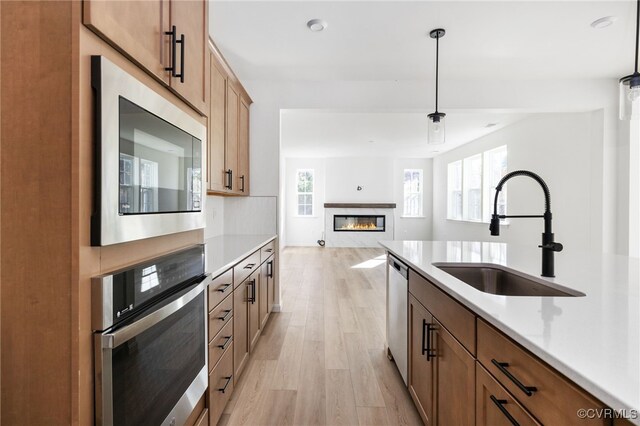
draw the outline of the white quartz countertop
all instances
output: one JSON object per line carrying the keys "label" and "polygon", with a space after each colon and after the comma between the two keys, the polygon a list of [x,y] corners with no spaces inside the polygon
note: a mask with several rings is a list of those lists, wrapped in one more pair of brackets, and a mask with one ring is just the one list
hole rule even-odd
{"label": "white quartz countertop", "polygon": [[206,273],[210,273],[214,277],[224,272],[264,245],[277,237],[275,234],[263,234],[259,235],[223,235],[210,238],[205,240],[206,248]]}
{"label": "white quartz countertop", "polygon": [[531,247],[501,243],[446,241],[381,241],[381,245],[417,272],[434,282],[444,291],[552,366],[613,409],[626,411],[628,416],[635,409],[639,415],[631,422],[640,424],[640,259],[567,249],[555,255],[555,278],[542,278],[548,281],[585,293],[584,297],[553,297],[503,296],[484,293],[466,284],[432,265],[435,262],[494,263],[540,278],[541,268],[541,252],[533,243]]}

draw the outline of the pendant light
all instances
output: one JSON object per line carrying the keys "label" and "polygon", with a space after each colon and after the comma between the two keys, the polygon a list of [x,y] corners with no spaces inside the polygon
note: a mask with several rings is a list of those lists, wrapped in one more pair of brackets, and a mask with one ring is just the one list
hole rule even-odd
{"label": "pendant light", "polygon": [[430,32],[430,37],[436,39],[436,79],[435,102],[435,112],[428,114],[428,138],[427,143],[431,145],[442,144],[445,142],[445,115],[447,114],[438,111],[438,88],[439,66],[439,39],[445,35],[445,29],[435,29]]}
{"label": "pendant light", "polygon": [[640,109],[640,73],[638,69],[638,60],[640,36],[639,37],[640,25],[640,0],[637,0],[636,13],[636,26],[635,49],[635,70],[633,74],[621,78],[619,82],[620,92],[620,119],[627,120],[631,118],[634,106],[635,103],[636,109]]}

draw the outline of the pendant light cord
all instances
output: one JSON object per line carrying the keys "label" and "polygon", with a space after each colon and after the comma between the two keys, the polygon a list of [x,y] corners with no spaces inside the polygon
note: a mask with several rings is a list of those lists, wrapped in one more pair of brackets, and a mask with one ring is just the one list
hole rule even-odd
{"label": "pendant light cord", "polygon": [[638,57],[639,53],[640,33],[640,0],[637,0],[637,5],[636,9],[637,14],[636,27],[636,39],[635,60],[635,72],[638,73]]}
{"label": "pendant light cord", "polygon": [[[440,36],[436,34],[436,80],[435,101],[435,112],[438,113],[438,89],[439,67],[439,40]],[[636,55],[636,70],[637,68],[637,53]],[[640,4],[640,0],[638,0],[639,5]]]}

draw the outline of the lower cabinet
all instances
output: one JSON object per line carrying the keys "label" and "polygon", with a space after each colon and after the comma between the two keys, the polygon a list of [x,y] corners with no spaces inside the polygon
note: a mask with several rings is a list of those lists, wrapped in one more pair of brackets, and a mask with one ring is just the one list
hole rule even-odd
{"label": "lower cabinet", "polygon": [[524,426],[539,426],[540,424],[531,416],[527,412],[478,362],[476,372],[476,426],[510,426],[517,424]]}
{"label": "lower cabinet", "polygon": [[475,360],[466,350],[418,300],[409,295],[409,371],[408,384],[410,393],[425,424],[430,425],[473,425],[475,421]]}
{"label": "lower cabinet", "polygon": [[235,288],[233,295],[234,316],[233,329],[235,342],[233,351],[235,380],[236,384],[240,376],[245,365],[249,355],[248,334],[249,297],[250,289],[248,285],[248,280],[246,280]]}
{"label": "lower cabinet", "polygon": [[232,342],[220,360],[210,373],[209,378],[209,416],[211,423],[215,425],[220,417],[234,389],[234,343]]}
{"label": "lower cabinet", "polygon": [[261,328],[266,324],[272,309],[273,302],[274,280],[274,255],[271,255],[267,261],[262,264],[260,272],[259,307],[259,313]]}
{"label": "lower cabinet", "polygon": [[260,276],[259,269],[248,278],[249,292],[249,310],[248,314],[249,332],[248,336],[249,346],[249,352],[252,352],[259,338],[261,329],[260,306],[260,301],[261,297],[260,292]]}

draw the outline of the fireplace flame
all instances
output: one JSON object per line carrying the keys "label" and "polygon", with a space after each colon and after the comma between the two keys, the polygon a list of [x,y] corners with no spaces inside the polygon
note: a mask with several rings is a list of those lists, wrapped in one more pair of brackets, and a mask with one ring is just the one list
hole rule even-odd
{"label": "fireplace flame", "polygon": [[343,224],[341,228],[339,229],[350,230],[375,230],[378,228],[377,227],[374,223],[370,222],[368,223],[349,223]]}

